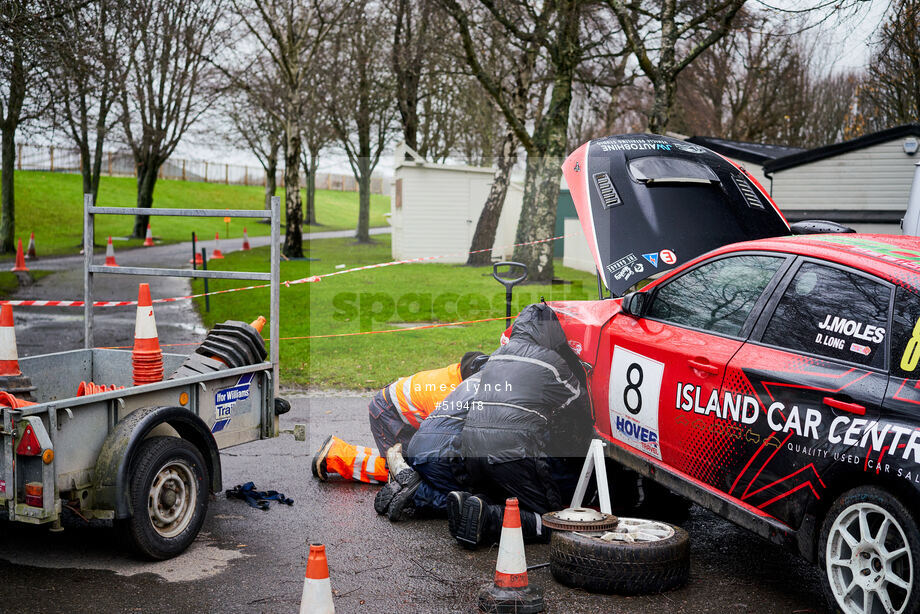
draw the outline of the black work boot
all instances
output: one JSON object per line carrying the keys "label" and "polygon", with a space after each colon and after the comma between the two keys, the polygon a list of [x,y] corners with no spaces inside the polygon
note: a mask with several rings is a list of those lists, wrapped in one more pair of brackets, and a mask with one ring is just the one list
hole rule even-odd
{"label": "black work boot", "polygon": [[387,516],[391,522],[397,522],[404,513],[410,513],[414,511],[413,498],[421,482],[421,478],[415,470],[410,468],[403,469],[396,477],[395,481],[400,487],[398,491],[392,498],[387,509]]}
{"label": "black work boot", "polygon": [[328,477],[326,469],[326,458],[332,445],[333,436],[329,436],[323,443],[318,451],[314,456],[311,463],[311,469],[314,477],[322,481],[326,481]]}
{"label": "black work boot", "polygon": [[381,515],[385,514],[390,504],[394,497],[401,489],[400,484],[394,480],[391,480],[381,488],[375,497],[374,504],[374,508],[377,513]]}
{"label": "black work boot", "polygon": [[448,526],[451,537],[456,538],[464,504],[471,494],[467,492],[457,491],[452,491],[447,496],[447,504]]}
{"label": "black work boot", "polygon": [[473,549],[483,544],[491,544],[499,539],[502,523],[502,507],[495,505],[490,505],[482,495],[469,496],[464,503],[462,512],[455,537],[460,545],[468,549]]}

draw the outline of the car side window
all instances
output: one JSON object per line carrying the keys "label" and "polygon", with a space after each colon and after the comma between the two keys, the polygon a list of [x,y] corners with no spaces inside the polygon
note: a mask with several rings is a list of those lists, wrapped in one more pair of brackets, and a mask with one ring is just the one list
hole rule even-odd
{"label": "car side window", "polygon": [[894,310],[892,319],[890,371],[893,376],[908,379],[920,379],[920,296],[899,286],[896,290]]}
{"label": "car side window", "polygon": [[657,290],[646,316],[686,326],[733,336],[738,336],[755,303],[784,261],[784,257],[757,255],[743,255],[723,258],[706,263],[665,284]]}
{"label": "car side window", "polygon": [[811,262],[804,262],[785,291],[765,329],[761,341],[767,344],[882,369],[885,363],[885,342],[891,293],[890,287],[852,272]]}

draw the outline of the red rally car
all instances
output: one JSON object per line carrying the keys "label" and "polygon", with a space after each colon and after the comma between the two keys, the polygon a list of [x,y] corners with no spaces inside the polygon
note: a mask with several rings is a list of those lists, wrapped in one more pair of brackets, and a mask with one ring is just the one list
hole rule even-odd
{"label": "red rally car", "polygon": [[[698,235],[684,243],[662,214],[684,189],[713,191],[729,211],[750,206],[750,189],[764,212],[779,215],[768,195],[741,170],[710,153],[621,146],[641,139],[672,143],[663,137],[632,135],[601,140],[611,146],[601,152],[596,140],[575,152],[564,167],[569,184],[583,181],[585,189],[572,191],[603,282],[613,292],[669,265],[674,267],[644,288],[613,300],[550,303],[565,330],[569,344],[586,366],[597,434],[608,442],[607,454],[621,465],[820,565],[829,600],[845,613],[914,612],[920,608],[915,582],[920,562],[920,318],[920,238],[884,235],[824,234],[789,236],[789,228],[771,218],[763,239],[731,243],[691,259],[706,248]],[[658,247],[623,245],[615,239],[614,218],[602,192],[608,187],[639,222],[632,222],[633,236],[651,234]],[[683,160],[711,168],[713,172],[645,159],[636,170],[634,160],[653,157]],[[682,234],[707,234],[683,223]]]}

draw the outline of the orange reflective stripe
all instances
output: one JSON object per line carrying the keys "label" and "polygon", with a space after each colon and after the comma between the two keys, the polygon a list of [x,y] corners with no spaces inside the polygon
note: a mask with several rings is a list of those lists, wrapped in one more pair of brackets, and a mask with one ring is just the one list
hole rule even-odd
{"label": "orange reflective stripe", "polygon": [[418,430],[420,422],[415,414],[414,409],[408,396],[411,384],[411,376],[405,378],[401,378],[394,383],[391,389],[395,389],[395,399],[397,408],[406,423]]}

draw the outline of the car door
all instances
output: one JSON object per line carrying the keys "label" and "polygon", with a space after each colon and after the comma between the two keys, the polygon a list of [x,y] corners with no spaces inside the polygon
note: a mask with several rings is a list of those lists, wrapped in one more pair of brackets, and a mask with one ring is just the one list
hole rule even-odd
{"label": "car door", "polygon": [[830,469],[837,462],[859,466],[867,460],[859,445],[872,439],[867,430],[878,417],[887,382],[888,335],[893,286],[888,282],[849,268],[824,261],[802,258],[793,267],[758,321],[750,339],[730,361],[724,384],[724,394],[756,399],[759,410],[755,420],[744,426],[735,451],[723,461],[724,490],[744,503],[757,508],[797,528],[808,505],[823,498]]}
{"label": "car door", "polygon": [[659,284],[650,292],[648,309],[643,317],[638,318],[625,314],[616,315],[603,333],[600,355],[606,360],[595,369],[610,370],[607,390],[595,391],[596,407],[608,406],[609,431],[613,440],[652,456],[698,479],[712,482],[712,456],[719,448],[712,433],[691,429],[694,420],[710,420],[705,411],[713,395],[718,395],[725,367],[753,326],[752,315],[765,290],[774,283],[787,258],[778,254],[739,253],[721,256],[706,261]]}

